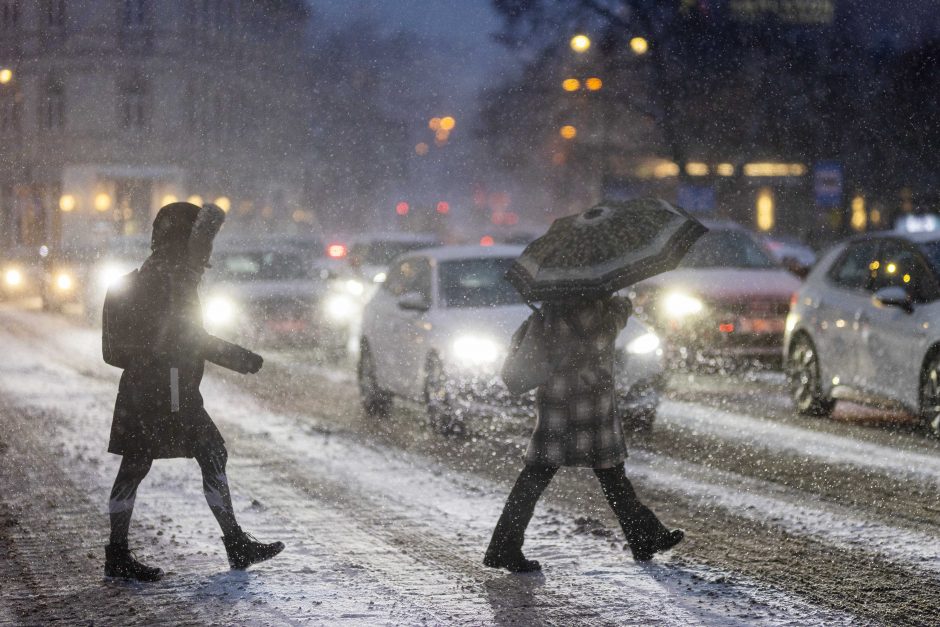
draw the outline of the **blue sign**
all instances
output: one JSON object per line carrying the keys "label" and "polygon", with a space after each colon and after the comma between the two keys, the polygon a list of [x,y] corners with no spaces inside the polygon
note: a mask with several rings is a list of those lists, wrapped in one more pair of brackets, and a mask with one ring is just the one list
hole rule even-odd
{"label": "blue sign", "polygon": [[843,195],[843,175],[841,163],[836,162],[818,162],[814,169],[814,189],[816,206],[827,209],[841,207]]}
{"label": "blue sign", "polygon": [[715,211],[717,207],[716,192],[714,187],[710,185],[681,184],[678,188],[677,193],[677,205],[692,213],[710,213]]}

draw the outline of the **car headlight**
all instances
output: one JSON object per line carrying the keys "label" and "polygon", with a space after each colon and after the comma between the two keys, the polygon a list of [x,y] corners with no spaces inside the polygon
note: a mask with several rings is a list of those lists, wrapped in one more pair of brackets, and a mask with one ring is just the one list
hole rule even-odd
{"label": "car headlight", "polygon": [[346,291],[350,294],[356,296],[360,296],[364,294],[365,290],[365,286],[362,281],[355,279],[348,279],[344,285]]}
{"label": "car headlight", "polygon": [[57,289],[64,292],[72,289],[74,285],[74,281],[71,275],[66,272],[60,272],[55,277],[55,285]]}
{"label": "car headlight", "polygon": [[374,275],[373,278],[373,282],[376,283],[384,283],[387,278],[387,273],[383,271],[384,272],[379,272]]}
{"label": "car headlight", "polygon": [[346,294],[333,294],[326,298],[324,305],[324,310],[326,315],[329,320],[335,323],[347,322],[357,312],[358,306],[355,300]]}
{"label": "car headlight", "polygon": [[627,353],[637,355],[649,354],[659,349],[661,343],[659,338],[655,333],[647,332],[634,339],[627,344],[626,349]]}
{"label": "car headlight", "polygon": [[494,364],[500,357],[501,352],[499,344],[490,338],[473,335],[466,335],[456,338],[452,345],[452,353],[454,358],[460,365],[469,366],[481,366]]}
{"label": "car headlight", "polygon": [[700,313],[703,309],[703,302],[697,298],[682,293],[674,292],[669,294],[663,299],[662,303],[666,314],[673,318],[681,318]]}
{"label": "car headlight", "polygon": [[121,279],[125,273],[122,268],[114,265],[108,265],[101,268],[98,273],[99,284],[106,289],[116,285]]}
{"label": "car headlight", "polygon": [[224,326],[230,324],[235,318],[237,311],[236,304],[229,298],[222,296],[216,296],[209,299],[206,304],[204,310],[205,318],[207,322],[214,326]]}
{"label": "car headlight", "polygon": [[21,271],[14,268],[12,268],[7,270],[4,274],[4,280],[7,286],[12,287],[16,287],[20,286],[23,282],[23,275]]}

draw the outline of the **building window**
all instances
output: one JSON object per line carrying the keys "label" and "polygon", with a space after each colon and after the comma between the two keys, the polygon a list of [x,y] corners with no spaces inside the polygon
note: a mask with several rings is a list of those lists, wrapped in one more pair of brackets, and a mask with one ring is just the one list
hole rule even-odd
{"label": "building window", "polygon": [[4,0],[0,5],[0,30],[10,30],[14,29],[18,26],[19,18],[19,0]]}
{"label": "building window", "polygon": [[120,114],[122,126],[128,129],[147,128],[149,121],[149,91],[146,82],[137,78],[124,82],[121,87],[120,106]]}
{"label": "building window", "polygon": [[43,5],[43,19],[45,26],[54,29],[61,29],[65,27],[66,17],[66,0],[44,0]]}
{"label": "building window", "polygon": [[43,95],[40,108],[40,124],[41,128],[49,130],[65,128],[65,88],[61,81],[57,79],[48,79],[43,88]]}
{"label": "building window", "polygon": [[5,134],[15,133],[19,131],[20,123],[20,93],[4,91],[0,97],[0,133]]}
{"label": "building window", "polygon": [[125,27],[130,28],[141,28],[149,25],[149,2],[146,0],[124,0],[122,20]]}

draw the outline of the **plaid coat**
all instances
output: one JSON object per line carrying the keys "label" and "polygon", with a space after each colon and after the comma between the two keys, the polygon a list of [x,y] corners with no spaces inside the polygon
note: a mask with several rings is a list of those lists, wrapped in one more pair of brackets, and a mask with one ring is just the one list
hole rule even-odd
{"label": "plaid coat", "polygon": [[570,302],[546,303],[543,308],[546,333],[553,340],[547,351],[551,366],[551,375],[547,383],[537,390],[537,424],[526,453],[526,462],[555,466],[612,467],[623,462],[626,456],[626,447],[614,391],[614,353],[616,336],[626,324],[632,309],[629,299],[617,297],[604,299]]}

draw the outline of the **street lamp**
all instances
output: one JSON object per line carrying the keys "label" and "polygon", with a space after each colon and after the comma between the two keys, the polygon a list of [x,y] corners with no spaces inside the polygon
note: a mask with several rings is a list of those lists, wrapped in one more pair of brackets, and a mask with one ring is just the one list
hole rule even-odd
{"label": "street lamp", "polygon": [[570,39],[570,48],[577,53],[585,53],[591,46],[591,41],[589,37],[583,34],[577,34]]}
{"label": "street lamp", "polygon": [[595,77],[589,77],[585,82],[586,88],[590,91],[597,91],[601,89],[603,85],[602,79]]}
{"label": "street lamp", "polygon": [[648,41],[645,38],[637,36],[638,37],[633,37],[630,41],[630,46],[633,52],[637,55],[643,55],[648,51],[649,45]]}
{"label": "street lamp", "polygon": [[0,84],[6,84],[10,83],[13,78],[13,73],[11,69],[7,68],[2,68],[0,71]]}
{"label": "street lamp", "polygon": [[572,125],[566,125],[562,126],[559,132],[562,138],[569,140],[575,138],[577,134],[577,129]]}
{"label": "street lamp", "polygon": [[564,91],[570,92],[577,91],[580,87],[580,81],[575,78],[567,78],[562,83],[562,87]]}

